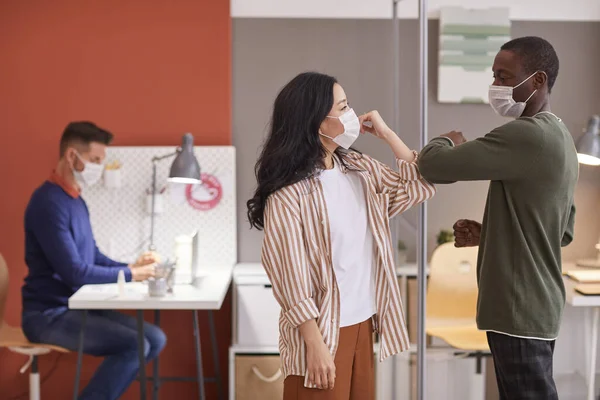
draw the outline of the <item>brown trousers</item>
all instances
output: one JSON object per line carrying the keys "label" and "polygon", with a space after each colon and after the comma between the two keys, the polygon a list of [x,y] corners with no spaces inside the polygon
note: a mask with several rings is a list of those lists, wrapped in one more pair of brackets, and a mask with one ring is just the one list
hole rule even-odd
{"label": "brown trousers", "polygon": [[335,356],[336,378],[333,390],[312,389],[304,387],[304,377],[291,375],[284,380],[284,389],[283,400],[375,400],[375,387],[372,320],[370,319],[362,323],[346,327],[340,329],[338,348]]}

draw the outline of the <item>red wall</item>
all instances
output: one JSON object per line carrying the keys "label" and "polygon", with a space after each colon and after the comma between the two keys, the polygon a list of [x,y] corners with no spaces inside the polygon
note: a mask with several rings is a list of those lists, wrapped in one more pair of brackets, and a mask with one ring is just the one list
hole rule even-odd
{"label": "red wall", "polygon": [[[171,2],[155,0],[107,0],[103,1],[51,0],[0,0],[0,142],[3,153],[0,157],[0,251],[7,260],[11,276],[6,318],[9,324],[20,325],[20,287],[26,272],[24,262],[23,213],[30,194],[48,175],[57,160],[58,141],[63,128],[71,120],[91,120],[114,132],[116,145],[178,145],[182,132],[193,132],[198,145],[231,145],[231,57],[229,0],[179,0]],[[192,377],[195,373],[191,316],[189,312],[165,312],[162,319],[169,341],[161,359],[162,375],[184,374]],[[44,398],[65,399],[71,395],[76,359],[75,354],[59,356],[52,354],[41,358],[42,394]],[[26,398],[27,376],[17,372],[27,358],[0,349],[0,399]],[[228,298],[223,310],[216,314],[222,373],[227,373],[227,347],[230,341],[230,302]],[[162,393],[179,392],[181,398],[191,398],[197,393],[194,383],[166,383]],[[206,318],[201,317],[206,373],[213,373]],[[98,360],[87,356],[84,360],[83,382],[90,378]],[[138,395],[138,386],[135,382],[123,398],[132,399]],[[208,398],[215,398],[215,385],[207,384]]]}

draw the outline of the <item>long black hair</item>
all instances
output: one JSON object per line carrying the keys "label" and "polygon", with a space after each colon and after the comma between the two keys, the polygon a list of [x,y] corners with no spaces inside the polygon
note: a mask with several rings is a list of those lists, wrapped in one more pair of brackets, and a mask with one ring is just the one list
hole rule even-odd
{"label": "long black hair", "polygon": [[[255,167],[255,173],[258,184],[253,197],[247,201],[247,215],[251,226],[260,230],[264,228],[264,209],[268,196],[284,187],[295,183],[312,176],[318,171],[325,168],[324,162],[327,152],[320,139],[318,131],[322,122],[331,111],[334,100],[333,89],[337,81],[334,77],[314,72],[308,72],[300,74],[290,81],[280,92],[275,99],[269,133]],[[336,152],[342,161],[346,150],[338,146]]]}

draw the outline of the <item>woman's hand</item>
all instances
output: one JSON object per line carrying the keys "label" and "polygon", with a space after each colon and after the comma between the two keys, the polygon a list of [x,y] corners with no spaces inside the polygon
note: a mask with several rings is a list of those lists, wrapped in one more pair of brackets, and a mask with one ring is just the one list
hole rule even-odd
{"label": "woman's hand", "polygon": [[361,132],[368,132],[379,138],[386,140],[388,138],[392,135],[396,136],[394,132],[390,129],[381,116],[378,111],[375,110],[359,116],[359,120],[361,128]]}
{"label": "woman's hand", "polygon": [[396,133],[389,128],[379,113],[379,112],[374,110],[360,116],[359,120],[361,128],[361,132],[368,132],[379,138],[384,140],[390,147],[398,160],[399,159],[409,162],[413,162],[415,158],[413,153],[398,136]]}
{"label": "woman's hand", "polygon": [[307,371],[308,383],[315,386],[320,389],[333,389],[336,377],[335,372],[336,369],[333,358],[323,339],[322,335],[315,320],[311,319],[298,327],[306,345],[307,353]]}
{"label": "woman's hand", "polygon": [[333,358],[326,344],[321,340],[320,342],[310,343],[312,344],[307,343],[307,371],[309,384],[313,384],[320,389],[333,389],[336,376],[336,370]]}

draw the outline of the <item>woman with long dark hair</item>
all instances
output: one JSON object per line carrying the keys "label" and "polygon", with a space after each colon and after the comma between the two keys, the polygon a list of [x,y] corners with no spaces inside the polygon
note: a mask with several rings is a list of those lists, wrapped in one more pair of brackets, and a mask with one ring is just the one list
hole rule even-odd
{"label": "woman with long dark hair", "polygon": [[[281,307],[279,344],[284,377],[284,400],[325,399],[374,400],[373,329],[379,333],[382,360],[409,347],[393,256],[389,218],[434,196],[435,188],[421,177],[416,164],[417,157],[387,125],[375,110],[358,118],[350,107],[343,89],[333,77],[317,73],[304,73],[297,76],[282,89],[275,101],[269,134],[255,169],[258,183],[254,197],[247,202],[249,221],[253,227],[264,230],[262,262],[272,284],[274,295]],[[399,172],[350,148],[357,137],[366,131],[389,144],[398,161]]]}

